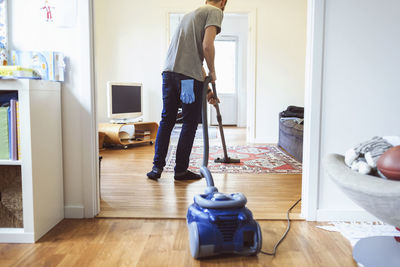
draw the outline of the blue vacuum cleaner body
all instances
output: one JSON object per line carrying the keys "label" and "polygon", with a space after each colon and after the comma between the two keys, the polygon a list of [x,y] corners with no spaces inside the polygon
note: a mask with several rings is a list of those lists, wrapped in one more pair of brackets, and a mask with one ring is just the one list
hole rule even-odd
{"label": "blue vacuum cleaner body", "polygon": [[[192,255],[195,259],[223,254],[255,255],[260,252],[262,244],[262,237],[259,225],[253,218],[251,211],[245,207],[247,200],[245,196],[241,193],[226,194],[218,192],[218,188],[214,187],[214,182],[211,174],[207,167],[208,163],[209,147],[207,119],[205,93],[211,80],[207,77],[205,82],[203,100],[203,109],[202,113],[203,121],[203,134],[204,144],[203,165],[200,169],[201,175],[206,179],[207,187],[204,194],[195,195],[193,204],[189,206],[187,214],[187,221],[189,233],[190,249]],[[213,87],[215,92],[215,83]]]}
{"label": "blue vacuum cleaner body", "polygon": [[[260,228],[258,224],[253,218],[251,211],[244,206],[228,207],[217,209],[203,207],[196,202],[189,207],[187,215],[187,221],[189,230],[190,248],[192,256],[197,259],[198,258],[213,256],[220,254],[256,255],[261,250],[262,238]],[[208,195],[200,195],[200,197],[212,202],[220,202],[231,201],[235,194],[227,195],[216,192]]]}

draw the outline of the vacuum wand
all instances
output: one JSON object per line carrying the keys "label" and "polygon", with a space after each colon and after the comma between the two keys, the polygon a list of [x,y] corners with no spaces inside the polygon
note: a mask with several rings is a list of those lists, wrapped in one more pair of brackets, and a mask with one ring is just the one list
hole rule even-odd
{"label": "vacuum wand", "polygon": [[[215,162],[218,163],[240,163],[240,159],[233,159],[228,156],[225,139],[222,123],[222,117],[220,112],[219,105],[217,102],[214,106],[216,110],[217,114],[217,119],[219,126],[219,130],[220,132],[223,149],[224,154],[224,158],[219,158],[215,159]],[[212,82],[213,93],[215,98],[218,98],[217,93],[215,81],[213,84]]]}

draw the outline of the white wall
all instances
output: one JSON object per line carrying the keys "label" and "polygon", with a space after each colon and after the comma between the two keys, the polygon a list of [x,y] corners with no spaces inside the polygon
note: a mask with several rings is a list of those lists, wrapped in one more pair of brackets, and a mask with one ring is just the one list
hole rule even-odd
{"label": "white wall", "polygon": [[[246,127],[247,115],[247,94],[246,90],[247,86],[247,67],[248,37],[249,25],[248,20],[248,16],[244,14],[231,14],[227,13],[224,17],[221,33],[220,32],[219,36],[236,36],[238,39],[238,66],[237,73],[238,71],[237,84],[237,93],[238,97],[237,102],[237,125],[240,127]],[[217,72],[218,74],[218,66],[216,66]]]}
{"label": "white wall", "polygon": [[[161,73],[167,48],[167,12],[187,12],[204,4],[203,0],[191,0],[183,1],[175,0],[167,1],[155,0],[141,1],[119,0],[115,1],[95,0],[95,39],[96,83],[98,95],[98,118],[100,122],[107,121],[106,81],[111,80],[138,82],[144,83],[144,120],[159,121],[162,107],[161,94]],[[277,142],[278,130],[278,113],[290,105],[304,105],[304,87],[306,28],[306,0],[248,0],[246,1],[229,1],[226,12],[246,12],[250,10],[257,10],[257,28],[252,30],[257,31],[256,78],[256,125],[255,142]]]}
{"label": "white wall", "polygon": [[[354,0],[326,0],[326,16],[323,73],[321,128],[321,156],[331,153],[338,153],[343,154],[349,148],[362,141],[367,140],[374,136],[395,135],[400,135],[400,125],[398,117],[400,110],[399,100],[400,96],[400,18],[398,14],[400,7],[400,2],[396,0],[385,0],[381,1],[371,0],[358,1]],[[320,165],[319,199],[317,219],[322,220],[343,219],[347,220],[368,218],[366,213],[343,194],[329,179],[324,173],[324,167]]]}
{"label": "white wall", "polygon": [[[89,27],[89,16],[88,1],[77,0],[77,17],[74,25],[70,28],[57,28],[53,24],[44,22],[41,16],[40,9],[45,1],[29,0],[9,0],[9,18],[10,48],[22,50],[47,50],[63,52],[67,58],[67,65],[65,81],[62,85],[62,110],[64,181],[65,217],[77,217],[90,216],[91,211],[85,209],[87,202],[84,192],[88,180],[92,179],[92,169],[88,163],[89,159],[85,153],[92,150],[89,145],[93,145],[94,133],[90,133],[90,112],[91,108],[90,93],[90,78],[88,74],[88,66],[90,59],[88,54],[89,42],[85,40]],[[83,47],[82,42],[88,44]]]}
{"label": "white wall", "polygon": [[[277,0],[270,0],[266,1],[257,1],[258,12],[257,27],[257,54],[256,58],[257,64],[256,75],[257,73],[256,88],[256,141],[261,142],[277,142],[278,134],[278,113],[290,105],[304,106],[304,87],[305,65],[306,37],[306,0],[285,0],[281,1]],[[238,1],[247,4],[249,1]]]}

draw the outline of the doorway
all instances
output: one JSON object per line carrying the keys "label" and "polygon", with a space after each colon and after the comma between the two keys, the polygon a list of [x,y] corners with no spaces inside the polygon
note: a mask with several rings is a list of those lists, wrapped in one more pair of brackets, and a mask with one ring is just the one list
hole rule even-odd
{"label": "doorway", "polygon": [[[222,124],[225,125],[238,126],[238,74],[243,72],[238,72],[239,65],[238,61],[238,36],[231,36],[223,35],[216,38],[215,43],[215,49],[216,53],[215,60],[215,64],[218,68],[218,72],[217,82],[218,86],[217,93],[220,100],[220,111],[223,118]],[[218,123],[215,109],[210,108],[211,125],[218,125]],[[243,68],[241,64],[239,68]]]}
{"label": "doorway", "polygon": [[[249,15],[245,14],[249,23],[247,29],[249,32],[251,28],[250,38],[248,42],[249,46],[246,53],[249,57],[247,61],[246,74],[247,81],[242,82],[247,86],[244,88],[246,95],[244,98],[246,104],[245,109],[246,111],[249,109],[254,109],[256,105],[248,105],[247,102],[251,103],[255,98],[255,88],[256,80],[255,82],[256,73],[255,69],[256,57],[256,29],[255,24],[257,20],[256,17],[256,12],[252,11],[248,13]],[[246,130],[246,136],[248,131],[255,131],[254,120],[251,124],[252,119],[251,116],[255,112],[237,112],[245,118],[244,121],[248,127],[244,129]],[[133,73],[134,79],[143,79],[144,73],[148,66],[146,68],[146,63],[139,63],[141,70],[138,66],[133,66],[133,72],[131,69],[131,73]],[[149,88],[149,82],[144,82],[147,92],[147,96],[145,96],[145,102],[150,100],[154,93],[160,85],[157,82],[157,87]],[[117,64],[112,64],[116,72],[118,72],[119,79],[124,79],[124,73],[125,69],[119,70],[120,66]],[[140,41],[144,40],[140,40],[136,43],[132,43],[133,49],[140,47]],[[141,51],[149,56],[149,61],[152,59],[149,51],[141,49]],[[190,201],[192,195],[195,190],[187,190],[186,194],[190,195]],[[117,51],[115,57],[124,58],[120,55],[122,51]],[[172,187],[168,187],[172,190],[167,190],[168,192],[172,192],[177,191]],[[113,29],[115,34],[122,31],[119,29]],[[229,180],[229,176],[225,176],[220,178],[222,179]],[[163,51],[158,51],[154,52],[154,50],[150,53],[157,53],[162,54]],[[124,55],[128,59],[132,59],[132,55]],[[105,47],[107,43],[103,43],[99,44]],[[239,85],[236,90],[237,94],[240,89]],[[260,193],[260,197],[265,197],[261,191]],[[131,41],[126,39],[126,37],[121,38],[125,41]],[[139,178],[139,173],[143,174],[144,170],[137,173]],[[238,176],[237,180],[245,181]],[[108,64],[111,64],[112,60],[108,59]],[[150,75],[154,80],[155,75]],[[139,192],[133,192],[132,190],[132,194],[136,194]],[[181,207],[185,205],[181,204],[177,203]],[[240,119],[237,115],[237,120],[240,121]],[[143,165],[147,162],[142,161]],[[152,111],[147,112],[149,115]],[[229,189],[230,188],[225,188],[221,190]],[[248,118],[250,113],[250,121]],[[159,113],[158,110],[154,112]],[[129,179],[128,176],[124,178]],[[237,15],[243,15],[242,13]],[[239,84],[238,80],[236,84]],[[239,106],[236,108],[239,110]],[[151,51],[150,47],[148,50]],[[158,118],[159,114],[156,115]],[[247,137],[240,139],[245,139]],[[190,188],[195,188],[191,186]],[[171,202],[173,199],[171,197]],[[140,48],[144,48],[143,46]],[[250,138],[254,138],[254,136]],[[247,139],[249,139],[248,135]]]}

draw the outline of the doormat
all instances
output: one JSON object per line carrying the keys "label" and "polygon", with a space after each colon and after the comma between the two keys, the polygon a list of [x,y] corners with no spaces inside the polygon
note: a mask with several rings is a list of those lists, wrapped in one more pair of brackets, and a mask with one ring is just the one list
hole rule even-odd
{"label": "doormat", "polygon": [[360,239],[369,237],[380,236],[391,236],[398,237],[400,236],[400,232],[393,226],[385,224],[379,222],[375,223],[360,223],[354,222],[350,223],[346,222],[332,222],[331,225],[321,226],[316,227],[322,229],[332,232],[338,232],[342,234],[351,244],[354,248],[355,245]]}
{"label": "doormat", "polygon": [[[182,124],[176,124],[173,129],[171,133],[171,139],[174,140],[178,140],[182,129]],[[215,126],[210,126],[209,125],[208,130],[209,139],[215,139],[218,137],[217,134],[217,129],[219,129]],[[203,131],[201,123],[196,130],[195,140],[202,140],[203,138]]]}
{"label": "doormat", "polygon": [[[245,173],[262,174],[266,173],[285,174],[302,174],[302,164],[289,156],[285,154],[274,145],[247,145],[243,146],[239,146],[227,147],[228,155],[231,158],[240,159],[240,164],[229,164],[215,163],[214,160],[219,157],[223,157],[223,148],[220,146],[211,146],[209,150],[209,160],[208,167],[212,173]],[[202,164],[203,152],[203,146],[198,145],[194,145],[191,153],[189,167],[188,169],[193,172],[199,173],[199,169]],[[175,165],[176,145],[170,145],[166,160],[166,165],[163,171],[173,172]]]}

